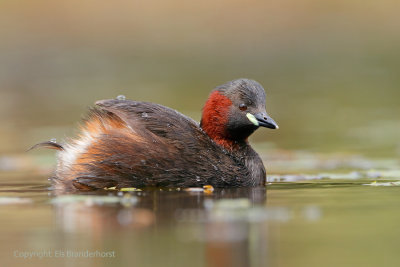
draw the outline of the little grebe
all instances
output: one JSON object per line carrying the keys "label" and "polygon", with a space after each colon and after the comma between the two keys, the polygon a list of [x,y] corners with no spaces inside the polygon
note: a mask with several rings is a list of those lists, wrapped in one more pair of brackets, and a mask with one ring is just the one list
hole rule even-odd
{"label": "little grebe", "polygon": [[96,108],[91,108],[88,116],[84,121],[81,134],[76,138],[63,145],[52,142],[46,142],[35,145],[59,150],[57,167],[52,181],[55,189],[74,190],[92,190],[110,187],[187,187],[209,185],[216,187],[241,187],[265,185],[266,173],[262,160],[249,144],[247,139],[259,126],[277,130],[277,124],[265,111],[265,91],[258,82],[246,79],[238,79],[217,87],[210,94],[204,106],[200,124],[176,111],[158,104],[120,99],[115,99],[96,101]]}

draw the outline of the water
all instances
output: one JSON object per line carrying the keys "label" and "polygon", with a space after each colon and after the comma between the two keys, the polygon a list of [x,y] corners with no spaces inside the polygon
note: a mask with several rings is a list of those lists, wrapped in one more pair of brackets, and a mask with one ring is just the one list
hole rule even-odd
{"label": "water", "polygon": [[[48,189],[48,182],[43,175],[36,176],[28,175],[0,176],[0,199],[10,199],[10,203],[0,203],[1,266],[68,266],[76,264],[88,266],[116,265],[125,266],[322,266],[398,266],[399,226],[400,187],[395,184],[391,186],[365,186],[376,179],[364,178],[365,172],[358,179],[339,177],[316,179],[304,177],[290,183],[281,175],[281,182],[270,183],[266,188],[232,189],[216,189],[211,193],[177,190],[147,190],[132,192],[121,192],[107,191],[100,194],[62,195]],[[24,259],[28,252],[36,254],[29,259]],[[379,182],[389,182],[392,180],[379,178]],[[89,252],[93,253],[91,258],[86,258]]]}

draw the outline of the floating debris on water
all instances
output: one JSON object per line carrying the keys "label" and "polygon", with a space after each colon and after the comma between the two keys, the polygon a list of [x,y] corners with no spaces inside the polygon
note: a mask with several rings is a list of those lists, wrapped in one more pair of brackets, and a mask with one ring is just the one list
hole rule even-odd
{"label": "floating debris on water", "polygon": [[52,205],[53,204],[64,204],[79,203],[83,203],[89,206],[98,205],[108,204],[119,203],[119,202],[121,198],[112,196],[95,196],[73,195],[62,195],[64,196],[59,196],[51,200]]}
{"label": "floating debris on water", "polygon": [[212,194],[214,190],[213,186],[209,185],[204,185],[203,187],[205,195],[206,194]]}
{"label": "floating debris on water", "polygon": [[[212,194],[214,190],[214,187],[210,185],[205,185],[201,188],[202,187],[192,187],[183,189],[184,191],[191,192],[204,192],[206,194]],[[178,188],[175,190],[179,191],[182,189]]]}
{"label": "floating debris on water", "polygon": [[106,188],[105,186],[104,190],[117,190],[115,186],[113,187]]}
{"label": "floating debris on water", "polygon": [[27,198],[11,197],[0,197],[0,205],[4,205],[21,204],[28,204],[33,203],[32,199]]}
{"label": "floating debris on water", "polygon": [[120,191],[125,192],[132,192],[141,191],[143,190],[136,188],[133,187],[129,188],[121,188]]}
{"label": "floating debris on water", "polygon": [[276,175],[267,175],[267,183],[276,182],[295,182],[309,180],[333,179],[331,180],[339,179],[347,180],[370,179],[375,179],[380,178],[389,179],[393,179],[400,180],[400,171],[396,170],[383,170],[379,171],[373,170],[366,171],[355,171],[347,173],[329,173],[307,174],[298,174]]}
{"label": "floating debris on water", "polygon": [[189,188],[185,188],[184,191],[191,192],[203,192],[204,190],[204,188],[195,187],[191,187]]}
{"label": "floating debris on water", "polygon": [[390,182],[379,182],[375,181],[369,184],[364,184],[362,185],[373,186],[400,186],[400,181]]}
{"label": "floating debris on water", "polygon": [[115,98],[118,100],[126,100],[126,96],[124,95],[119,95]]}
{"label": "floating debris on water", "polygon": [[87,206],[93,206],[97,205],[100,206],[110,204],[120,204],[124,206],[133,205],[138,202],[137,197],[130,195],[126,197],[124,193],[123,197],[119,196],[96,196],[74,195],[67,195],[59,196],[51,200],[52,204],[60,205],[81,203]]}
{"label": "floating debris on water", "polygon": [[117,190],[121,192],[125,192],[142,191],[142,189],[134,188],[135,187],[127,188],[129,187],[125,188],[122,188],[118,189],[114,186],[112,187],[105,187],[104,190]]}

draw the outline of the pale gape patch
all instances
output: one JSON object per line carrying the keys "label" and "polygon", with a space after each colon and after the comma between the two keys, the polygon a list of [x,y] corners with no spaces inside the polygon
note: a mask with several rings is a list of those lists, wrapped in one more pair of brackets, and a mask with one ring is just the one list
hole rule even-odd
{"label": "pale gape patch", "polygon": [[247,113],[246,116],[249,120],[251,122],[256,126],[259,126],[259,122],[258,121],[253,114],[249,113]]}

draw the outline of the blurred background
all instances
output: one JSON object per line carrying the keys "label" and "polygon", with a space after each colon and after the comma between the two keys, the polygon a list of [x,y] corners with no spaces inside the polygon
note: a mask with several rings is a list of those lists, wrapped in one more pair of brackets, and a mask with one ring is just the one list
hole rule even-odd
{"label": "blurred background", "polygon": [[201,115],[201,109],[211,89],[229,80],[244,77],[258,80],[267,90],[267,111],[281,125],[279,131],[259,130],[252,138],[252,142],[262,142],[271,147],[287,150],[302,150],[325,153],[356,153],[370,157],[394,157],[400,154],[399,96],[400,68],[399,2],[392,0],[374,1],[342,0],[328,1],[306,0],[239,1],[235,0],[170,1],[98,1],[2,0],[0,4],[0,155],[21,154],[34,143],[55,138],[59,141],[76,133],[76,124],[95,100],[117,97],[120,93],[131,99],[155,102],[174,108],[198,120]]}

